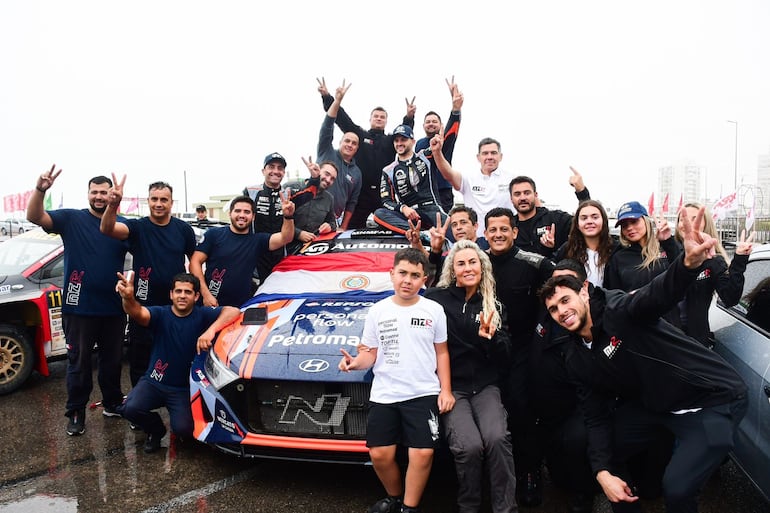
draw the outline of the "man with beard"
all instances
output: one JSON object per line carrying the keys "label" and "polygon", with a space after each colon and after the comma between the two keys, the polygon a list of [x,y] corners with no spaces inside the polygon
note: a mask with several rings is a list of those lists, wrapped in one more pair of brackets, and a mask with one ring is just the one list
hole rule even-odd
{"label": "man with beard", "polygon": [[[518,231],[516,246],[526,251],[537,253],[550,258],[556,250],[562,246],[568,238],[573,215],[560,210],[551,210],[539,205],[539,200],[534,180],[526,176],[517,176],[510,182],[509,189],[511,201],[517,213],[516,220]],[[590,198],[590,194],[583,182],[582,176],[576,169],[569,167],[573,173],[569,180],[570,184],[575,190],[575,194],[579,202]]]}
{"label": "man with beard", "polygon": [[696,512],[699,492],[733,447],[736,428],[746,411],[747,387],[734,369],[716,353],[660,318],[679,302],[700,273],[703,265],[712,255],[717,241],[705,233],[695,231],[692,226],[701,226],[705,209],[701,207],[693,224],[687,215],[682,218],[684,255],[676,258],[666,271],[632,293],[593,287],[570,276],[553,277],[544,285],[539,294],[553,320],[570,333],[570,352],[564,356],[570,377],[578,384],[578,393],[588,433],[589,458],[594,476],[616,511],[642,511],[626,464],[631,456],[644,452],[663,430],[675,436],[674,451],[662,477],[667,512]]}
{"label": "man with beard", "polygon": [[[368,130],[354,123],[344,109],[340,107],[336,117],[336,124],[343,133],[353,132],[359,137],[360,145],[355,157],[362,174],[362,183],[360,195],[353,215],[349,223],[349,228],[365,228],[368,216],[381,206],[379,190],[382,171],[393,159],[395,155],[394,146],[394,136],[385,133],[388,115],[384,108],[377,106],[371,112],[369,122],[370,126]],[[329,94],[323,76],[318,82],[318,90],[322,98],[324,109],[328,110],[335,99]],[[406,101],[407,112],[401,123],[410,127],[414,127],[414,116],[416,109],[413,98],[412,102]]]}
{"label": "man with beard", "polygon": [[123,399],[120,382],[125,315],[120,306],[120,300],[112,285],[116,272],[122,271],[128,244],[104,236],[99,229],[101,219],[107,206],[108,193],[113,183],[105,176],[97,176],[88,181],[88,209],[61,209],[48,211],[44,210],[44,196],[61,172],[54,167],[40,175],[27,207],[27,219],[43,228],[47,233],[59,233],[64,243],[65,260],[62,316],[68,351],[66,382],[67,391],[66,416],[70,418],[65,432],[72,436],[81,435],[85,429],[85,409],[93,387],[92,354],[94,345],[98,343],[98,380],[102,394],[103,414],[109,417],[119,417],[116,409]]}
{"label": "man with beard", "polygon": [[336,165],[329,160],[319,164],[303,159],[309,170],[311,178],[301,184],[302,188],[290,197],[296,207],[293,243],[286,251],[290,254],[301,245],[313,240],[319,235],[335,231],[336,227],[336,221],[334,213],[334,198],[329,190],[336,181],[338,171]]}
{"label": "man with beard", "polygon": [[[125,174],[119,183],[113,173],[113,185],[108,195],[108,204],[102,217],[100,228],[102,233],[122,241],[128,241],[136,277],[135,289],[137,298],[142,305],[170,305],[170,289],[174,275],[185,271],[186,259],[192,256],[195,246],[195,233],[189,224],[171,215],[173,205],[172,186],[165,182],[155,182],[149,185],[148,196],[149,216],[125,220],[117,220],[116,216],[123,194]],[[147,368],[152,344],[152,333],[139,324],[130,319],[129,324],[129,358],[131,382],[134,387]]]}
{"label": "man with beard", "polygon": [[250,233],[254,215],[254,202],[247,196],[238,196],[231,201],[229,213],[230,217],[230,225],[209,229],[204,238],[198,245],[190,260],[190,272],[200,280],[200,294],[204,306],[240,306],[251,297],[251,279],[259,256],[266,252],[281,248],[291,241],[294,234],[293,207],[289,207],[289,202],[283,205],[283,224],[281,232],[272,234],[264,233]]}
{"label": "man with beard", "polygon": [[382,170],[381,176],[380,193],[382,204],[374,213],[374,219],[377,224],[398,233],[405,234],[410,228],[409,222],[415,223],[420,220],[423,228],[431,228],[438,219],[443,226],[446,215],[439,203],[430,163],[425,156],[414,152],[414,134],[412,128],[406,125],[400,125],[394,130],[393,137],[396,159]]}

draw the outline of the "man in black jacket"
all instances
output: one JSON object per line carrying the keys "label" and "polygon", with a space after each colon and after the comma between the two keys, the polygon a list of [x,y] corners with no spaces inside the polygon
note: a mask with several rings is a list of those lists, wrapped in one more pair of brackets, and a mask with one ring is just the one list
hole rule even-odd
{"label": "man in black jacket", "polygon": [[[366,130],[353,122],[349,115],[340,107],[335,121],[337,126],[345,133],[353,131],[359,138],[359,148],[356,154],[356,161],[362,173],[362,183],[361,190],[356,207],[348,225],[349,228],[364,228],[369,215],[381,206],[380,193],[380,185],[383,169],[395,159],[395,151],[392,135],[384,133],[387,122],[387,113],[383,107],[375,107],[372,111],[370,117],[370,128]],[[324,109],[328,110],[335,98],[329,93],[323,78],[318,81],[319,85],[318,90],[322,97]],[[416,109],[414,102],[406,101],[407,111],[402,123],[413,128]]]}
{"label": "man in black jacket", "polygon": [[[696,512],[699,491],[733,446],[734,431],[746,411],[746,386],[735,370],[718,355],[659,318],[682,298],[686,289],[696,278],[704,262],[713,255],[714,239],[702,232],[695,232],[688,218],[684,228],[684,256],[676,260],[666,272],[632,294],[617,290],[592,289],[570,276],[552,277],[539,292],[551,317],[570,333],[573,344],[566,360],[569,373],[580,385],[579,394],[588,432],[590,461],[597,480],[616,511],[639,511],[638,500],[625,468],[627,458],[643,451],[662,428],[676,436],[675,448],[662,480],[667,512]],[[699,226],[704,212],[701,208],[694,225]]]}

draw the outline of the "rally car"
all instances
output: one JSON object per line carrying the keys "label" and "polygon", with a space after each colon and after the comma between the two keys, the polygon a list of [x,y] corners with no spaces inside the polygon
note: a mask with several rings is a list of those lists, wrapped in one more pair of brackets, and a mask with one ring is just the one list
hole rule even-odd
{"label": "rally car", "polygon": [[377,301],[393,293],[389,273],[396,250],[410,246],[405,238],[375,229],[332,234],[307,244],[297,254],[286,257],[260,286],[255,296],[243,306],[240,318],[220,333],[211,351],[196,357],[191,368],[191,400],[195,438],[238,456],[364,463],[369,461],[365,444],[366,408],[372,377],[371,371],[346,373],[338,370],[342,347],[354,354],[359,343],[368,309]]}
{"label": "rally car", "polygon": [[36,229],[12,238],[0,244],[0,395],[9,393],[19,388],[34,370],[43,375],[48,375],[48,360],[66,357],[66,348],[61,316],[62,296],[61,289],[64,277],[63,246],[60,236],[47,234],[41,229]]}

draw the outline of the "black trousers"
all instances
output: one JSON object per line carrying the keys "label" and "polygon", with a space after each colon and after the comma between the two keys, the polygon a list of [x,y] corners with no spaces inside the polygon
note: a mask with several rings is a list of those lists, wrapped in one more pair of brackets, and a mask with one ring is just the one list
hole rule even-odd
{"label": "black trousers", "polygon": [[[747,398],[742,396],[726,404],[704,408],[694,412],[680,414],[651,412],[635,402],[625,403],[616,410],[614,418],[614,439],[612,472],[627,481],[631,480],[625,464],[629,458],[644,451],[649,444],[657,440],[658,428],[663,428],[673,434],[675,441],[672,455],[663,475],[663,492],[667,513],[697,513],[697,498],[703,486],[733,447],[735,430],[746,412]],[[639,501],[632,503],[613,503],[613,512],[641,512]]]}

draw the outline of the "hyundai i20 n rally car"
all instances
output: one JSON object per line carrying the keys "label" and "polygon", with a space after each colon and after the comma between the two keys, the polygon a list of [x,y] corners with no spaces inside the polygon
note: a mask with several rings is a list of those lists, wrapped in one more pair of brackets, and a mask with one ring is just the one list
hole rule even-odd
{"label": "hyundai i20 n rally car", "polygon": [[342,347],[354,353],[359,343],[368,309],[376,302],[393,294],[389,273],[396,251],[409,245],[405,238],[377,230],[363,230],[331,235],[328,239],[312,241],[294,255],[285,258],[259,288],[255,296],[243,306],[240,318],[220,333],[212,349],[194,360],[191,370],[191,403],[197,439],[236,455],[322,461],[369,462],[365,444],[366,409],[372,377],[371,371],[346,373],[338,370]]}

